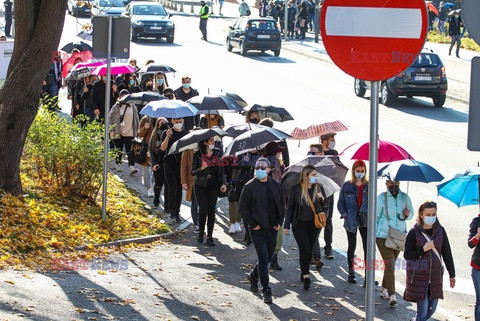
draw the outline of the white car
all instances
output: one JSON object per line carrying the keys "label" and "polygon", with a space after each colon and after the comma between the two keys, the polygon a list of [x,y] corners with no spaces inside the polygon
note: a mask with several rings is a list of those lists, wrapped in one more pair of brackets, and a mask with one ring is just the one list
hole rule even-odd
{"label": "white car", "polygon": [[94,0],[93,5],[91,9],[91,15],[92,17],[97,16],[106,16],[110,15],[115,16],[119,16],[123,13],[124,9],[124,2],[121,0]]}

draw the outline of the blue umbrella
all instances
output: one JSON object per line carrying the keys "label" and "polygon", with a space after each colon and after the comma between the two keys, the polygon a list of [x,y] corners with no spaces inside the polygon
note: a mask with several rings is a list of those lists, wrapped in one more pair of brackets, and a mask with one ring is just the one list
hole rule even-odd
{"label": "blue umbrella", "polygon": [[479,205],[479,193],[480,167],[471,167],[464,172],[455,174],[452,178],[446,180],[437,186],[438,194],[443,197],[451,201],[459,207],[470,205]]}
{"label": "blue umbrella", "polygon": [[152,101],[145,106],[140,112],[141,115],[146,115],[155,118],[163,117],[168,118],[181,118],[195,116],[198,112],[197,108],[196,108],[191,104],[184,102],[180,100],[170,100],[165,99],[157,101]]}
{"label": "blue umbrella", "polygon": [[438,171],[431,166],[427,164],[415,160],[409,159],[407,160],[402,160],[393,162],[385,166],[378,171],[377,175],[381,177],[385,177],[390,180],[395,181],[414,181],[427,183],[432,182],[441,182],[444,178]]}
{"label": "blue umbrella", "polygon": [[448,8],[456,9],[456,4],[452,3],[445,3],[444,6],[445,9],[450,9]]}

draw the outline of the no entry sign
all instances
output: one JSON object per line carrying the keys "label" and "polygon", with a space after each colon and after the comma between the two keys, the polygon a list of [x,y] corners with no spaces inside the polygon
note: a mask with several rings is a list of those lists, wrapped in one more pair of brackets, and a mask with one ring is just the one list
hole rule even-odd
{"label": "no entry sign", "polygon": [[388,79],[402,72],[412,64],[423,48],[427,33],[427,27],[428,23],[426,5],[424,0],[393,1],[389,0],[325,0],[322,10],[321,21],[321,29],[322,39],[326,49],[331,58],[338,67],[351,76],[364,80],[376,81]]}

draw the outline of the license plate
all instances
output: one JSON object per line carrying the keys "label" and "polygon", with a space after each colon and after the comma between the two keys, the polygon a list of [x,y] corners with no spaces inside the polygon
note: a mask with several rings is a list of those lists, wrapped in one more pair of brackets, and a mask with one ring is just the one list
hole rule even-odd
{"label": "license plate", "polygon": [[432,77],[430,76],[414,76],[414,80],[417,81],[432,81]]}
{"label": "license plate", "polygon": [[155,30],[162,30],[162,27],[160,26],[153,26],[151,27],[150,28],[150,29]]}
{"label": "license plate", "polygon": [[270,35],[257,35],[257,38],[260,39],[269,39],[270,37]]}

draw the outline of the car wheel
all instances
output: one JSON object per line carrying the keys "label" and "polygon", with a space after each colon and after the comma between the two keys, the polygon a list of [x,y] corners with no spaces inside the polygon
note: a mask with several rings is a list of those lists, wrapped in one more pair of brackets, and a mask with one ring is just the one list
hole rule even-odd
{"label": "car wheel", "polygon": [[132,28],[131,37],[131,42],[137,42],[138,38],[135,34]]}
{"label": "car wheel", "polygon": [[174,36],[170,36],[172,37],[167,37],[166,41],[168,42],[166,43],[173,43],[174,41]]}
{"label": "car wheel", "polygon": [[386,106],[391,106],[393,102],[394,97],[392,93],[389,90],[386,82],[383,82],[381,88],[381,103]]}
{"label": "car wheel", "polygon": [[244,45],[244,44],[243,40],[240,44],[240,53],[242,56],[246,56],[247,52],[247,51]]}
{"label": "car wheel", "polygon": [[279,57],[280,53],[280,50],[275,50],[274,52],[274,56],[277,57]]}
{"label": "car wheel", "polygon": [[411,95],[407,95],[406,97],[410,99],[410,98],[414,97]]}
{"label": "car wheel", "polygon": [[227,51],[230,52],[232,51],[233,47],[230,42],[230,39],[227,39],[227,43],[226,45],[227,47]]}
{"label": "car wheel", "polygon": [[362,80],[355,78],[354,85],[354,89],[356,96],[360,97],[364,97],[365,93],[366,93],[366,89],[364,84]]}
{"label": "car wheel", "polygon": [[433,103],[436,107],[442,107],[444,104],[446,100],[446,94],[440,94],[442,95],[434,96],[432,97]]}

